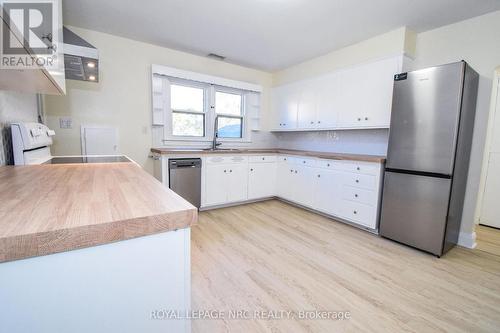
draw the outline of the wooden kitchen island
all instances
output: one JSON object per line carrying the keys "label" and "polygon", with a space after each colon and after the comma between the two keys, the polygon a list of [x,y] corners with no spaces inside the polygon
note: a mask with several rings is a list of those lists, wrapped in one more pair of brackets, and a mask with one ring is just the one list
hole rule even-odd
{"label": "wooden kitchen island", "polygon": [[197,209],[160,183],[134,163],[99,163],[0,167],[0,332],[140,332],[189,331],[189,320],[156,320],[152,314],[159,310],[177,310],[184,311],[190,307],[190,227],[197,222]]}

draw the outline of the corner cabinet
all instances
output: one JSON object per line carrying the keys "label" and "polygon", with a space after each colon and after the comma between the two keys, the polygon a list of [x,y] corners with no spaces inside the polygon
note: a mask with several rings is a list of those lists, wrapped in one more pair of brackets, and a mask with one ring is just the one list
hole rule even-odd
{"label": "corner cabinet", "polygon": [[300,156],[276,155],[222,155],[203,157],[202,210],[276,197],[354,224],[373,231],[377,229],[383,167],[381,163],[324,159]]}
{"label": "corner cabinet", "polygon": [[277,158],[276,156],[269,156],[250,156],[249,159],[248,184],[248,199],[251,200],[275,196],[276,192]]}
{"label": "corner cabinet", "polygon": [[393,80],[394,74],[402,71],[403,56],[396,56],[329,73],[323,76],[280,86],[274,88],[272,94],[273,116],[274,120],[273,131],[299,131],[322,130],[377,128],[388,128],[390,124],[390,116],[392,104]]}

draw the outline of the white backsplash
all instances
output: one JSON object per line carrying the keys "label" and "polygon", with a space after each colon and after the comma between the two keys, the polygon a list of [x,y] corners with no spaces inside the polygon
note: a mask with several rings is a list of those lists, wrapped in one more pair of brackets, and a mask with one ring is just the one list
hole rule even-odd
{"label": "white backsplash", "polygon": [[281,133],[277,135],[278,136],[278,148],[341,153],[367,154],[370,155],[380,155],[385,156],[387,151],[388,133],[387,129],[373,129],[368,130],[353,130],[331,131],[307,132],[291,132]]}
{"label": "white backsplash", "polygon": [[[227,148],[274,148],[278,146],[278,137],[273,133],[265,131],[251,131],[251,138],[252,142],[234,143],[224,142],[220,148],[226,147]],[[213,142],[199,142],[177,141],[163,141],[163,127],[152,127],[153,145],[155,147],[183,148],[187,147],[206,148],[211,146]]]}
{"label": "white backsplash", "polygon": [[10,123],[19,121],[26,122],[36,122],[38,118],[37,98],[35,94],[30,94],[4,91],[0,91],[0,165],[13,164],[12,148],[12,144],[10,127]]}
{"label": "white backsplash", "polygon": [[[332,131],[306,132],[293,132],[273,133],[265,131],[252,132],[252,143],[227,143],[223,146],[234,148],[280,148],[341,153],[367,154],[370,155],[386,155],[388,138],[388,129],[375,129],[373,130],[354,130]],[[194,142],[195,143],[175,141],[163,142],[163,127],[154,127],[152,131],[153,137],[153,142],[155,147],[173,147],[178,148],[191,147],[209,147],[211,142],[202,143]]]}

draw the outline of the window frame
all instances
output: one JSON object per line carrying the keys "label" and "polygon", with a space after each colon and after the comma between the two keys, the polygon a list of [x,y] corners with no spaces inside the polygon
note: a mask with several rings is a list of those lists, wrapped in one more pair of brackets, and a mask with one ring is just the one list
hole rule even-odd
{"label": "window frame", "polygon": [[[221,118],[241,119],[241,137],[218,137],[218,141],[223,142],[247,142],[248,140],[246,132],[247,124],[245,97],[246,92],[244,90],[214,85],[213,100],[214,120],[215,122],[215,117],[219,117],[219,122]],[[236,95],[240,96],[241,100],[240,109],[240,114],[239,116],[231,114],[221,113],[217,113],[216,96],[217,92]]]}
{"label": "window frame", "polygon": [[[209,141],[209,136],[210,132],[208,124],[211,122],[210,118],[210,85],[206,83],[191,80],[175,78],[176,77],[165,77],[164,79],[168,80],[168,83],[165,88],[167,90],[165,93],[167,97],[165,100],[165,117],[164,136],[163,141],[191,141],[200,142]],[[203,110],[202,112],[186,110],[173,110],[171,107],[171,86],[174,85],[203,89]],[[184,114],[188,114],[203,115],[203,136],[175,135],[173,133],[173,113]]]}
{"label": "window frame", "polygon": [[[243,89],[227,87],[208,83],[162,75],[162,79],[168,81],[163,86],[165,98],[164,99],[164,115],[163,136],[162,141],[165,143],[175,141],[194,142],[211,142],[215,134],[214,132],[215,118],[218,115],[224,118],[230,118],[241,119],[241,137],[235,138],[226,138],[222,137],[217,139],[218,142],[251,143],[248,121],[249,122],[247,113],[246,96],[249,92]],[[177,85],[189,87],[200,88],[204,90],[204,101],[203,112],[183,110],[172,110],[171,105],[171,85]],[[203,114],[204,118],[204,136],[187,136],[173,135],[173,113],[194,114]],[[220,92],[234,94],[241,96],[241,116],[229,114],[217,114],[215,92]]]}

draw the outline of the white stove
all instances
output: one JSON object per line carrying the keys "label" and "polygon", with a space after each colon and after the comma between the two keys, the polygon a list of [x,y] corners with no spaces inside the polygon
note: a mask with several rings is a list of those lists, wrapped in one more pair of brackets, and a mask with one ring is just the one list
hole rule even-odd
{"label": "white stove", "polygon": [[12,123],[11,125],[14,161],[14,165],[28,165],[44,163],[52,158],[50,148],[53,142],[52,138],[55,134],[55,132],[44,125],[39,123]]}
{"label": "white stove", "polygon": [[71,164],[104,163],[115,163],[132,162],[129,158],[123,155],[104,155],[70,156],[51,156],[50,147],[53,142],[52,137],[56,134],[45,125],[38,123],[12,123],[11,126],[13,147],[14,159],[14,165],[57,164]]}

